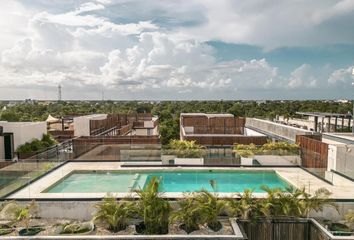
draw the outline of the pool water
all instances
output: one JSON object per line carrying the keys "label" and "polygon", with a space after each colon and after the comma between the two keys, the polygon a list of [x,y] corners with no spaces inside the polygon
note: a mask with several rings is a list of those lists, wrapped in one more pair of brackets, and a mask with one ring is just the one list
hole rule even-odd
{"label": "pool water", "polygon": [[128,172],[116,171],[78,172],[74,171],[66,177],[44,191],[50,193],[87,193],[110,192],[129,192],[134,189],[144,188],[149,182],[155,176],[161,179],[160,191],[165,192],[195,192],[204,189],[209,191],[224,192],[242,192],[246,189],[254,189],[254,192],[264,192],[260,187],[264,185],[273,188],[280,188],[284,189],[290,185],[278,176],[275,171],[156,171],[152,172],[146,171]]}

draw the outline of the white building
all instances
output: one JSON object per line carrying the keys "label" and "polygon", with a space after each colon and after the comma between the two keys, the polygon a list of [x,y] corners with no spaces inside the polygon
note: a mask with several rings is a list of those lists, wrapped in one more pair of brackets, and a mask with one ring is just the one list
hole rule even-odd
{"label": "white building", "polygon": [[14,153],[18,146],[30,141],[34,139],[41,139],[43,135],[47,133],[47,126],[46,122],[12,122],[0,121],[0,127],[2,127],[2,132],[0,135],[0,160],[7,159],[11,159],[14,157]]}
{"label": "white building", "polygon": [[90,136],[90,120],[102,120],[107,118],[107,114],[91,114],[93,115],[88,115],[77,117],[76,116],[73,120],[74,130],[74,136]]}
{"label": "white building", "polygon": [[157,116],[153,116],[150,120],[139,121],[139,124],[135,125],[133,125],[132,134],[132,135],[143,136],[150,136],[157,135],[159,134],[158,129],[158,118]]}

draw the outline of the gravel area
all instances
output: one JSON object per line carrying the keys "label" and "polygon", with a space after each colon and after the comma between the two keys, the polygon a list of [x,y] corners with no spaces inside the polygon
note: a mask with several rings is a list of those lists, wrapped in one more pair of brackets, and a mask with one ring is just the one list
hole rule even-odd
{"label": "gravel area", "polygon": [[[39,236],[54,236],[59,234],[59,228],[55,226],[61,223],[70,222],[70,220],[60,219],[31,219],[30,226],[39,226],[44,228],[45,230],[36,235]],[[206,226],[201,225],[199,230],[194,231],[189,235],[232,235],[233,231],[229,219],[220,219],[222,227],[219,231],[215,232]],[[135,225],[130,225],[124,230],[117,232],[112,232],[108,230],[101,224],[95,224],[95,230],[90,233],[85,234],[94,235],[136,235]],[[179,224],[169,224],[169,234],[176,235],[185,235],[187,234],[184,230],[179,227]],[[18,231],[25,227],[23,224],[16,224],[16,231],[4,236],[18,236]]]}

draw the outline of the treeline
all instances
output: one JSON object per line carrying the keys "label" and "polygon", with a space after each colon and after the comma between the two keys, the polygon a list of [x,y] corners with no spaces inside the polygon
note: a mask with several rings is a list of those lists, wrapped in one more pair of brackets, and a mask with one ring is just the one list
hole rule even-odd
{"label": "treeline", "polygon": [[313,100],[311,101],[172,101],[150,102],[128,101],[110,101],[54,102],[48,104],[44,104],[37,102],[33,104],[25,103],[10,106],[5,102],[1,102],[0,120],[13,121],[42,121],[46,119],[50,113],[53,117],[59,117],[67,115],[76,114],[107,113],[117,113],[150,112],[160,117],[160,126],[161,140],[163,144],[167,144],[170,139],[175,139],[179,137],[179,114],[183,112],[225,113],[231,113],[237,116],[256,117],[272,119],[277,115],[282,115],[288,117],[294,117],[297,111],[312,111],[325,112],[348,113],[352,108],[352,103],[343,103],[331,101],[318,101]]}

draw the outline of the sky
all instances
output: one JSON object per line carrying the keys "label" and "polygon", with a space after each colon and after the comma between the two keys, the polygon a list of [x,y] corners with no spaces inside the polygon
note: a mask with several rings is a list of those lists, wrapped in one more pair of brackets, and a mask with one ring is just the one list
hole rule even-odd
{"label": "sky", "polygon": [[354,99],[354,77],[352,73],[354,66],[354,0],[254,0],[250,1],[230,0],[91,0],[1,0],[0,17],[0,99],[58,99],[58,85],[62,86],[62,100],[88,100],[192,100],[285,99]]}

